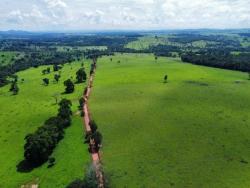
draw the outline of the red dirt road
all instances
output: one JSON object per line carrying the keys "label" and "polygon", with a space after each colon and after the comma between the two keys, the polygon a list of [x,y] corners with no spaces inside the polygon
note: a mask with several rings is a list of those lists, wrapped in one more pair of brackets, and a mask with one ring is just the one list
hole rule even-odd
{"label": "red dirt road", "polygon": [[[85,100],[83,108],[84,113],[84,117],[83,119],[85,127],[85,132],[87,133],[91,132],[91,128],[89,122],[90,124],[91,119],[88,106],[88,100],[90,96],[92,84],[93,84],[94,76],[96,68],[95,68],[93,74],[91,74],[88,84],[86,93],[83,98]],[[98,180],[98,188],[104,188],[104,181],[103,174],[101,169],[100,156],[99,154],[93,146],[94,146],[94,140],[91,140],[89,145],[91,153],[92,160],[96,171],[96,176]],[[96,62],[94,59],[93,61],[93,65],[97,65],[96,64]],[[97,66],[93,66],[95,67]]]}

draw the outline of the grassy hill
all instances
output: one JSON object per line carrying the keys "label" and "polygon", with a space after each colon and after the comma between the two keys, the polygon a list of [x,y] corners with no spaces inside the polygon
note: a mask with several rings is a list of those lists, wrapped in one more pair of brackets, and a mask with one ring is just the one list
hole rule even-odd
{"label": "grassy hill", "polygon": [[[213,187],[224,188],[244,188],[250,186],[250,107],[250,82],[246,73],[236,72],[181,63],[178,59],[159,58],[156,63],[152,55],[128,55],[116,55],[111,63],[109,56],[98,60],[98,67],[94,83],[94,87],[90,102],[90,109],[93,117],[99,126],[104,138],[103,149],[103,162],[105,171],[111,178],[111,187],[148,187],[153,188],[166,187],[176,187],[209,188]],[[163,83],[163,77],[167,74],[169,78],[168,83]]]}
{"label": "grassy hill", "polygon": [[[42,70],[48,67],[31,68],[18,73],[19,79],[18,85],[20,89],[19,94],[14,96],[8,91],[10,86],[7,86],[0,88],[0,133],[0,145],[1,149],[0,162],[1,165],[0,170],[0,188],[17,188],[26,183],[39,182],[39,187],[43,188],[54,187],[63,188],[72,181],[77,178],[82,178],[85,171],[85,166],[90,160],[87,150],[87,146],[83,144],[83,133],[82,118],[77,114],[78,99],[82,94],[85,84],[79,84],[75,85],[75,93],[68,95],[64,95],[60,94],[64,91],[63,81],[71,77],[72,76],[75,80],[75,73],[81,66],[81,62],[74,62],[74,63],[64,65],[61,75],[62,75],[59,83],[53,83],[54,71],[47,75],[42,75]],[[61,98],[67,98],[71,100],[73,104],[72,109],[73,110],[72,125],[65,132],[65,137],[58,145],[53,154],[56,160],[56,165],[51,168],[47,168],[48,164],[45,164],[29,173],[21,173],[16,171],[16,165],[23,160],[24,147],[24,138],[28,133],[32,133],[48,119],[48,118],[57,114],[58,105],[55,104],[55,100],[53,97],[56,93]],[[47,87],[42,84],[42,78],[46,77],[50,79],[50,83]],[[89,65],[87,62],[86,65],[89,71]],[[22,84],[21,79],[25,79]]]}

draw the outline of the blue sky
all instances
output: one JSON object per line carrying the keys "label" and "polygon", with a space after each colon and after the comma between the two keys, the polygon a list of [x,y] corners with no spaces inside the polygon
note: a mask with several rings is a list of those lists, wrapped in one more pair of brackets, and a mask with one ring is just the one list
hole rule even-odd
{"label": "blue sky", "polygon": [[0,0],[0,30],[6,30],[13,29],[20,30],[43,31],[91,30],[126,29],[132,30],[145,29],[179,29],[202,28],[250,28],[250,0]]}

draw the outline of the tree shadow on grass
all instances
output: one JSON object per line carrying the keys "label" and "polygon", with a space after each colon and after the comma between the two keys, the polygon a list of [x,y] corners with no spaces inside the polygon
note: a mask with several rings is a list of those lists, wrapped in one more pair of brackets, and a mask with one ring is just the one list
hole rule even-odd
{"label": "tree shadow on grass", "polygon": [[19,162],[16,167],[18,173],[19,172],[24,173],[28,173],[30,172],[35,168],[39,166],[35,166],[27,161],[28,160],[23,160]]}

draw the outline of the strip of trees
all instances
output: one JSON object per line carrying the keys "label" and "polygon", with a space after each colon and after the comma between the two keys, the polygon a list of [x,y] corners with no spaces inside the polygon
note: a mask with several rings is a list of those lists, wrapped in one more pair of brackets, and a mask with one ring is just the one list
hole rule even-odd
{"label": "strip of trees", "polygon": [[70,126],[71,124],[71,117],[72,113],[71,108],[72,104],[71,101],[70,101],[66,99],[62,99],[59,103],[59,107],[57,116],[56,117],[52,117],[45,121],[43,126],[39,127],[33,134],[29,134],[25,137],[24,154],[25,160],[31,165],[35,167],[40,165],[47,161],[58,143],[64,136],[64,129]]}
{"label": "strip of trees", "polygon": [[192,52],[186,53],[181,56],[182,61],[194,64],[202,65],[226,69],[237,70],[241,71],[250,72],[250,53],[242,53],[238,55],[234,55],[224,51],[216,50],[218,51],[208,51]]}

